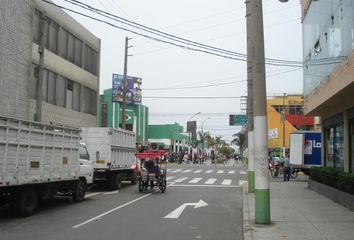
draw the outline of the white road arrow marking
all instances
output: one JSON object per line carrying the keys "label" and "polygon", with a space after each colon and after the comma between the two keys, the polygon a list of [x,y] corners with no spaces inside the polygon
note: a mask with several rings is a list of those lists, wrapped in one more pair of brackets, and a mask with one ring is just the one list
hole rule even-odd
{"label": "white road arrow marking", "polygon": [[179,217],[187,206],[194,206],[195,210],[197,208],[203,207],[208,205],[207,203],[202,200],[198,200],[200,201],[196,203],[185,203],[183,204],[179,207],[164,217],[165,218],[174,219],[178,219]]}

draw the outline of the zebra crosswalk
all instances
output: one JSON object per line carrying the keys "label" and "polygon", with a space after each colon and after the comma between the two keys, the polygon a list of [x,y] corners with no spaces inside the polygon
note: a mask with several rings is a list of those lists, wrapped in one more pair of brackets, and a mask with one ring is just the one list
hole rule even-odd
{"label": "zebra crosswalk", "polygon": [[[204,173],[208,174],[212,173],[223,174],[234,174],[237,172],[234,170],[221,170],[207,169],[209,170],[203,169],[205,170],[201,169],[193,170],[189,169],[185,170],[180,168],[176,169],[167,169],[167,172],[172,173]],[[238,172],[242,175],[243,174],[247,174],[245,173],[247,172],[243,171]]]}
{"label": "zebra crosswalk", "polygon": [[181,184],[179,183],[197,184],[214,185],[214,184],[219,185],[236,185],[239,183],[235,181],[237,180],[227,179],[208,178],[196,177],[184,177],[186,176],[181,177],[171,176],[167,176],[166,179],[168,183],[174,183]]}

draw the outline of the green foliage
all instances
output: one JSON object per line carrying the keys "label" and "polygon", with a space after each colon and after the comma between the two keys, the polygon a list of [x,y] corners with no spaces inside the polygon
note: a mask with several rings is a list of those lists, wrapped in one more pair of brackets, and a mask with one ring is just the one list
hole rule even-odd
{"label": "green foliage", "polygon": [[311,167],[310,172],[311,179],[320,182],[329,186],[331,186],[340,190],[354,195],[354,175],[349,173],[342,172],[334,168],[328,167]]}
{"label": "green foliage", "polygon": [[242,129],[241,131],[235,134],[233,134],[234,139],[231,142],[232,145],[234,145],[238,146],[241,153],[242,155],[242,153],[247,146],[246,147],[247,141],[247,131],[246,129]]}
{"label": "green foliage", "polygon": [[228,157],[232,157],[231,156],[233,153],[233,149],[226,145],[224,145],[220,148],[219,152],[220,154],[225,155]]}

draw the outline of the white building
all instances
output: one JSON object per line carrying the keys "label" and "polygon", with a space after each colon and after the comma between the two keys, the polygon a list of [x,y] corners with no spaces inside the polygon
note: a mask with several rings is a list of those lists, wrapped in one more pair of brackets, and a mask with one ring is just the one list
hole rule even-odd
{"label": "white building", "polygon": [[46,24],[47,39],[45,44],[44,61],[43,103],[42,108],[42,121],[75,126],[97,126],[97,107],[99,87],[100,40],[62,10],[40,0],[0,0],[0,7],[0,114],[16,118],[35,120],[36,107],[39,55],[38,51],[41,28],[41,18],[45,12],[47,17]]}

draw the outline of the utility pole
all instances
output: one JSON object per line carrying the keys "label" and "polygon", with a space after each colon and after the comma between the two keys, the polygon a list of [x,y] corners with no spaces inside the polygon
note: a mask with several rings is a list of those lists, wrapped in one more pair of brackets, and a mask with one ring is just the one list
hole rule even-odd
{"label": "utility pole", "polygon": [[38,49],[39,57],[39,68],[37,84],[37,89],[36,94],[37,92],[36,104],[36,108],[35,121],[37,122],[41,122],[42,120],[42,110],[43,92],[43,88],[44,68],[44,53],[45,45],[47,38],[47,16],[45,10],[41,15],[40,37],[40,41]]}
{"label": "utility pole", "polygon": [[246,11],[247,43],[247,94],[248,92],[247,101],[247,106],[248,128],[248,193],[255,193],[255,179],[254,158],[254,132],[253,99],[253,90],[252,67],[252,48],[253,50],[251,35],[251,30],[253,17],[251,14],[251,0],[246,0],[245,5],[246,3]]}
{"label": "utility pole", "polygon": [[251,0],[251,14],[253,23],[251,28],[252,33],[251,38],[253,43],[252,60],[253,63],[252,68],[253,88],[254,108],[254,146],[255,168],[255,219],[257,224],[270,224],[270,192],[269,185],[268,162],[267,133],[267,120],[266,97],[265,61],[264,46],[263,20],[262,7],[262,0]]}
{"label": "utility pole", "polygon": [[[285,129],[286,116],[285,101],[286,93],[284,93],[283,96],[283,107],[281,115],[282,115],[281,117],[283,128],[283,145],[282,143],[283,147],[283,153],[284,151],[285,146],[286,148],[285,144],[286,146],[285,136],[286,138]],[[285,157],[284,155],[283,157]]]}
{"label": "utility pole", "polygon": [[122,108],[122,129],[126,129],[126,104],[127,106],[126,100],[126,96],[128,87],[127,74],[127,69],[128,53],[128,48],[130,48],[130,46],[128,46],[128,41],[130,40],[127,36],[125,39],[125,47],[124,66],[124,70],[123,85],[123,89]]}

